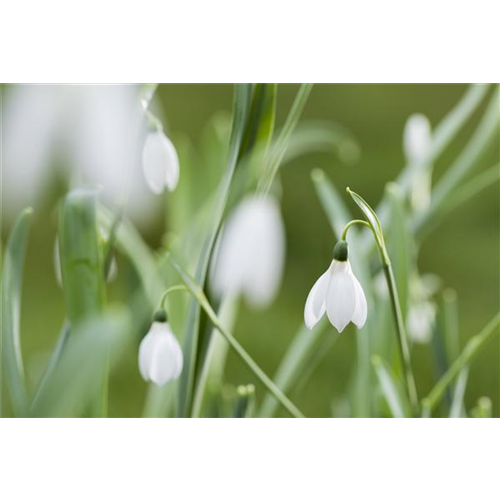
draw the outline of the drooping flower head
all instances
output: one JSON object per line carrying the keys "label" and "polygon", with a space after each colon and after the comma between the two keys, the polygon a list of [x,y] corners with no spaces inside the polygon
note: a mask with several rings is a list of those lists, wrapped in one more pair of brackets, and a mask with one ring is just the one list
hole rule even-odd
{"label": "drooping flower head", "polygon": [[179,159],[174,145],[161,129],[156,129],[148,132],[144,146],[142,159],[143,163],[143,169],[146,182],[151,191],[156,194],[161,194],[165,188],[172,192],[176,188],[179,178]]}
{"label": "drooping flower head", "polygon": [[178,378],[182,371],[183,363],[183,354],[180,346],[167,321],[167,316],[164,310],[160,310],[156,314],[150,330],[142,340],[139,349],[139,370],[144,380],[153,382],[156,386],[162,386],[171,380]]}
{"label": "drooping flower head", "polygon": [[321,319],[326,311],[329,321],[341,333],[347,325],[351,320],[358,328],[362,328],[366,322],[367,314],[367,305],[365,295],[359,282],[353,273],[348,258],[348,245],[346,241],[339,241],[334,248],[332,263],[329,268],[315,283],[308,296],[305,307],[304,318],[307,328],[312,329]]}
{"label": "drooping flower head", "polygon": [[274,297],[280,284],[285,260],[285,235],[284,226],[279,206],[276,200],[270,196],[263,198],[253,195],[245,198],[236,208],[229,217],[221,237],[217,255],[212,272],[212,284],[213,290],[217,296],[221,297],[226,294],[244,295],[252,307],[263,307],[270,303]]}

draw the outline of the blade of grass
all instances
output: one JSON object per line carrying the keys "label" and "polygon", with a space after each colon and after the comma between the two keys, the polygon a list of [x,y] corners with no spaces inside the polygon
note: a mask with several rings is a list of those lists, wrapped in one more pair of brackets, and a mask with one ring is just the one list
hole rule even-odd
{"label": "blade of grass", "polygon": [[411,416],[411,406],[391,369],[383,359],[376,355],[372,356],[372,363],[380,385],[383,394],[393,417],[398,418],[402,418]]}
{"label": "blade of grass", "polygon": [[481,332],[473,337],[469,340],[460,354],[451,366],[426,397],[422,400],[422,404],[430,413],[440,401],[449,385],[454,381],[463,368],[470,364],[489,340],[499,333],[500,317],[500,313],[497,313],[494,317],[484,328]]}
{"label": "blade of grass", "polygon": [[256,376],[260,381],[280,402],[289,412],[292,416],[300,418],[304,416],[279,388],[278,388],[238,342],[231,333],[227,332],[216,315],[201,288],[171,256],[170,261],[179,274],[187,289],[205,312],[214,326],[223,336],[232,348]]}
{"label": "blade of grass", "polygon": [[51,417],[78,416],[101,395],[102,387],[102,374],[109,363],[117,360],[130,338],[130,330],[131,318],[124,310],[104,314],[97,318],[88,318],[78,323],[69,339],[60,359],[54,370],[49,376],[46,383],[41,389],[38,397],[31,409],[31,415],[35,417]]}
{"label": "blade of grass", "polygon": [[449,417],[452,418],[460,418],[463,413],[464,397],[468,379],[469,370],[468,366],[465,366],[458,375],[451,406]]}
{"label": "blade of grass", "polygon": [[[426,155],[417,161],[410,162],[402,171],[395,182],[399,185],[403,195],[406,196],[412,184],[415,172],[429,164],[433,164],[454,139],[456,135],[476,110],[487,93],[489,86],[480,84],[474,84],[469,86],[463,97],[435,128],[432,138],[431,145]],[[376,209],[381,221],[385,223],[387,219],[389,211],[389,205],[386,199],[382,199]],[[367,234],[362,241],[365,253],[369,253],[373,248],[373,243]]]}
{"label": "blade of grass", "polygon": [[479,124],[467,145],[460,155],[439,181],[433,190],[430,205],[426,211],[415,215],[413,222],[413,230],[417,234],[423,230],[428,222],[438,213],[448,197],[453,194],[454,191],[465,177],[474,167],[487,148],[498,135],[498,130],[500,121],[498,111],[499,93],[497,89],[493,94],[489,104]]}
{"label": "blade of grass", "polygon": [[[28,397],[25,382],[21,348],[20,331],[21,292],[24,263],[26,252],[29,225],[33,211],[29,208],[23,211],[18,218],[11,233],[5,249],[2,280],[2,295],[1,299],[2,316],[1,321],[2,329],[0,341],[0,355],[2,360],[0,374],[0,386],[3,385],[3,374],[5,378],[15,416],[25,416],[28,409]],[[3,412],[3,406],[0,406],[0,416]],[[0,398],[0,403],[4,403]]]}
{"label": "blade of grass", "polygon": [[[312,369],[310,362],[314,356],[321,341],[327,333],[325,331],[328,325],[328,321],[324,320],[310,332],[304,325],[300,328],[292,342],[288,348],[273,378],[273,382],[283,393],[288,394],[296,386],[299,381],[303,382],[304,371],[307,369]],[[270,418],[277,412],[279,403],[271,394],[267,394],[265,397],[258,413],[259,418]],[[324,355],[326,350],[322,350],[320,358],[316,360],[316,366]],[[330,334],[333,340],[339,338]]]}
{"label": "blade of grass", "polygon": [[291,109],[288,115],[284,125],[277,140],[270,153],[269,163],[259,181],[258,191],[265,196],[269,192],[287,149],[291,135],[299,120],[308,98],[312,89],[312,84],[302,84],[300,87]]}
{"label": "blade of grass", "polygon": [[[250,101],[251,89],[250,85],[237,85],[235,91],[235,97],[233,109],[233,120],[228,159],[226,171],[221,181],[214,206],[212,210],[213,215],[200,252],[195,274],[196,283],[204,284],[212,251],[221,223],[231,183],[239,155],[240,149],[244,135]],[[196,299],[191,299],[189,307],[185,328],[183,348],[184,354],[184,368],[180,378],[179,391],[178,414],[182,417],[186,417],[191,414],[192,409],[195,379],[195,370],[198,347],[198,342],[200,314],[200,307]]]}

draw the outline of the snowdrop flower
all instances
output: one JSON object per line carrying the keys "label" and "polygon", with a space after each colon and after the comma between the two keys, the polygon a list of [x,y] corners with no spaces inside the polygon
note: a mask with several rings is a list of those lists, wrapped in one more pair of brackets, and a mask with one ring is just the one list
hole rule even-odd
{"label": "snowdrop flower", "polygon": [[333,260],[329,268],[315,283],[308,296],[305,307],[304,317],[307,328],[312,329],[320,320],[326,311],[329,321],[341,333],[347,325],[351,320],[358,328],[362,328],[366,322],[367,314],[367,305],[365,295],[359,282],[353,273],[348,258],[348,244],[344,241],[339,241],[334,248]]}
{"label": "snowdrop flower", "polygon": [[158,205],[158,200],[151,196],[139,162],[144,140],[147,132],[143,109],[139,103],[140,87],[133,85],[16,85],[5,88],[2,130],[3,166],[3,208],[7,218],[13,217],[23,206],[39,204],[56,175],[56,170],[63,171],[71,183],[100,186],[104,201],[113,204],[121,201],[125,191],[127,192],[127,213],[136,223],[147,224]]}
{"label": "snowdrop flower", "polygon": [[408,160],[411,161],[420,160],[427,155],[430,147],[432,135],[431,134],[431,126],[428,119],[424,114],[416,113],[410,116],[407,121],[405,126],[403,139],[404,151]]}
{"label": "snowdrop flower", "polygon": [[226,294],[236,295],[243,294],[251,306],[258,308],[264,307],[272,301],[277,291],[281,281],[285,257],[285,235],[284,226],[278,203],[270,196],[263,198],[253,195],[245,198],[229,217],[220,239],[219,247],[212,271],[212,289],[219,298]]}
{"label": "snowdrop flower", "polygon": [[182,371],[183,363],[183,355],[182,350],[167,321],[167,316],[164,310],[160,310],[155,315],[154,321],[149,331],[141,342],[139,349],[139,370],[144,380],[153,382],[156,386],[162,386],[171,380],[178,378]]}
{"label": "snowdrop flower", "polygon": [[144,175],[148,186],[153,193],[160,194],[166,187],[169,191],[173,191],[177,185],[179,177],[179,162],[177,153],[173,144],[160,128],[155,130],[148,132],[144,146],[142,158]]}

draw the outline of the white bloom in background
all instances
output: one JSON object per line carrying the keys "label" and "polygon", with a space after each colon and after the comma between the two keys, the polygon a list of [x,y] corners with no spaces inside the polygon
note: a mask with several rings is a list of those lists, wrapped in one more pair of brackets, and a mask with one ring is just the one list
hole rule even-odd
{"label": "white bloom in background", "polygon": [[273,300],[281,282],[285,258],[285,230],[278,203],[270,196],[263,198],[252,195],[247,197],[240,203],[229,217],[222,233],[217,254],[212,271],[212,277],[211,282],[214,293],[219,297],[229,294],[234,295],[244,295],[250,305],[257,308],[266,306]]}
{"label": "white bloom in background", "polygon": [[146,129],[145,113],[140,104],[140,87],[135,85],[17,85],[6,87],[3,96],[2,124],[3,182],[2,204],[6,218],[11,218],[24,206],[36,206],[60,173],[64,173],[70,182],[78,185],[85,184],[100,188],[102,199],[113,204],[122,202],[126,192],[126,212],[136,223],[147,224],[158,205],[158,200],[151,196],[140,163]]}
{"label": "white bloom in background", "polygon": [[304,318],[307,328],[312,329],[320,320],[326,311],[329,321],[341,333],[347,325],[351,320],[358,328],[362,328],[366,322],[367,314],[367,304],[364,292],[359,282],[353,273],[348,258],[348,244],[344,241],[339,241],[334,248],[333,260],[329,268],[315,283],[308,296],[305,307]]}
{"label": "white bloom in background", "polygon": [[179,177],[179,159],[175,147],[168,137],[164,134],[162,130],[156,130],[148,132],[144,146],[142,158],[143,170],[146,181],[148,186],[153,193],[158,194],[162,193],[166,187],[169,191],[173,191],[177,185]]}
{"label": "white bloom in background", "polygon": [[180,346],[167,321],[166,315],[164,311],[158,311],[155,316],[154,321],[149,331],[141,342],[139,349],[139,368],[141,375],[145,381],[150,381],[158,386],[162,386],[171,380],[178,378],[182,371],[183,363],[183,354]]}
{"label": "white bloom in background", "polygon": [[428,343],[432,337],[432,331],[436,320],[437,308],[431,297],[439,290],[441,283],[440,279],[436,275],[428,274],[421,276],[415,273],[410,281],[410,285],[409,289],[410,295],[410,299],[406,323],[409,336],[415,343]]}
{"label": "white bloom in background", "polygon": [[409,161],[415,160],[419,160],[426,156],[430,147],[432,138],[431,127],[429,120],[424,114],[416,113],[410,116],[407,121],[404,130],[403,142],[405,155]]}
{"label": "white bloom in background", "polygon": [[[407,158],[408,162],[419,162],[425,159],[428,154],[432,140],[432,132],[430,123],[425,115],[416,113],[410,116],[407,121],[404,130],[403,141],[404,151]],[[416,211],[420,211],[428,207],[430,203],[431,189],[432,165],[422,165],[415,174],[411,190],[411,202],[413,207]]]}

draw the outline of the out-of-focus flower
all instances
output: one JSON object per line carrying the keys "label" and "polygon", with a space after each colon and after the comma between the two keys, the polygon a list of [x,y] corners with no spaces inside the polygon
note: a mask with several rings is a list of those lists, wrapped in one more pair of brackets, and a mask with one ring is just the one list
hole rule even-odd
{"label": "out-of-focus flower", "polygon": [[36,205],[40,200],[57,169],[64,172],[73,183],[99,186],[104,200],[111,203],[125,202],[128,215],[140,223],[147,223],[157,203],[156,199],[151,196],[141,168],[141,154],[146,131],[145,111],[140,104],[140,89],[134,85],[59,85],[20,85],[8,87],[4,93],[3,127],[3,203],[5,214],[8,218],[26,205]]}
{"label": "out-of-focus flower", "polygon": [[[419,162],[424,160],[428,154],[432,140],[432,132],[430,123],[425,115],[416,113],[410,116],[406,123],[404,131],[403,140],[404,152],[409,162]],[[411,194],[411,202],[413,207],[416,211],[420,211],[428,207],[430,202],[431,190],[432,164],[421,165],[416,172],[412,185]]]}
{"label": "out-of-focus flower", "polygon": [[226,294],[237,295],[243,294],[252,307],[264,307],[272,301],[281,282],[285,257],[285,231],[278,203],[270,196],[263,198],[253,195],[245,198],[229,217],[222,234],[212,274],[212,284],[213,290],[217,296],[221,297]]}
{"label": "out-of-focus flower", "polygon": [[403,141],[405,154],[408,160],[420,160],[427,155],[431,144],[432,135],[430,122],[426,116],[419,113],[415,113],[410,116],[407,121],[405,127]]}
{"label": "out-of-focus flower", "polygon": [[308,296],[305,307],[304,318],[307,328],[312,329],[320,321],[326,310],[330,323],[341,333],[347,325],[351,320],[358,328],[362,328],[366,322],[367,314],[367,304],[364,292],[359,282],[353,273],[348,258],[348,245],[346,241],[341,241],[336,244],[333,254],[333,260],[329,268],[315,283]]}
{"label": "out-of-focus flower", "polygon": [[167,321],[166,313],[161,309],[156,314],[150,330],[142,340],[139,349],[139,368],[141,375],[145,381],[150,381],[158,386],[162,386],[171,380],[178,378],[182,371],[183,363],[183,354],[180,346]]}
{"label": "out-of-focus flower", "polygon": [[422,276],[414,275],[410,282],[410,300],[406,322],[409,335],[414,342],[421,343],[425,343],[429,342],[432,336],[432,331],[436,318],[437,308],[431,297],[439,290],[440,282],[438,276],[426,274]]}
{"label": "out-of-focus flower", "polygon": [[151,191],[156,194],[161,194],[166,187],[169,191],[173,191],[177,185],[179,177],[179,162],[176,150],[169,138],[164,134],[162,130],[156,130],[148,132],[144,146],[142,160],[145,179]]}

